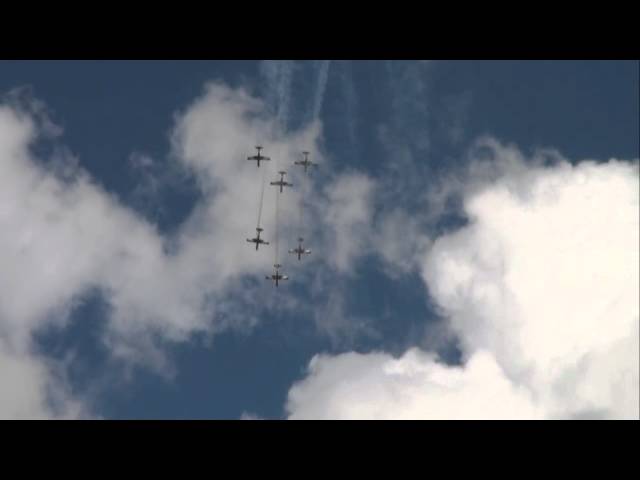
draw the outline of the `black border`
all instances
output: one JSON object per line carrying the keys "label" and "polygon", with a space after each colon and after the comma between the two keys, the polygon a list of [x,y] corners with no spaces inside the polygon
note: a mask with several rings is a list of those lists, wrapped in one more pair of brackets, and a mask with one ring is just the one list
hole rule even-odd
{"label": "black border", "polygon": [[[84,460],[90,464],[85,474],[102,473],[125,459],[142,465],[142,472],[163,471],[177,460],[183,462],[180,478],[187,477],[190,465],[199,465],[206,475],[243,475],[255,469],[261,474],[286,473],[303,476],[347,473],[337,462],[354,463],[359,474],[372,469],[380,474],[408,475],[407,465],[418,469],[412,474],[457,476],[463,472],[475,475],[566,475],[571,477],[586,472],[611,478],[622,466],[635,466],[637,422],[598,421],[426,422],[138,421],[2,421],[1,427],[5,458],[31,467],[34,458],[52,475]],[[481,16],[463,4],[452,5],[452,12],[433,11],[428,4],[405,13],[402,19],[378,6],[361,6],[353,17],[328,7],[321,15],[316,4],[293,5],[296,14],[274,21],[247,3],[241,15],[192,9],[187,16],[177,14],[168,21],[160,21],[150,12],[136,17],[132,12],[107,12],[97,5],[89,21],[70,15],[63,24],[39,9],[36,22],[29,16],[4,11],[5,24],[0,35],[0,59],[306,59],[317,58],[350,59],[390,58],[411,59],[639,59],[636,14],[619,10],[614,17],[599,7],[572,6],[563,14],[542,6],[520,5],[510,18],[498,15],[489,23],[486,19],[493,11]],[[585,18],[584,8],[592,8],[592,23]],[[381,18],[373,20],[368,8],[373,8]],[[220,467],[232,463],[231,473]],[[170,17],[175,12],[165,7],[165,14]]]}
{"label": "black border", "polygon": [[226,462],[238,456],[242,461],[237,468],[260,466],[254,459],[261,458],[288,463],[290,470],[296,458],[314,461],[303,466],[302,475],[309,476],[337,459],[360,462],[363,468],[373,467],[391,458],[423,463],[420,474],[427,475],[430,470],[440,465],[452,475],[467,467],[475,468],[478,474],[491,474],[505,470],[519,476],[546,467],[548,475],[561,473],[551,468],[553,462],[572,462],[576,472],[583,468],[590,469],[611,458],[607,478],[622,465],[636,463],[638,421],[288,421],[194,421],[5,421],[1,422],[5,452],[14,451],[32,454],[32,447],[49,449],[52,454],[58,450],[80,454],[112,456],[114,451],[142,456],[146,451],[154,455],[159,466],[163,461],[186,455],[198,462],[216,458]]}
{"label": "black border", "polygon": [[639,59],[636,15],[630,10],[608,11],[604,6],[569,4],[506,4],[502,6],[455,4],[340,4],[211,4],[197,6],[173,5],[178,8],[127,5],[126,11],[110,10],[101,5],[88,12],[57,11],[51,6],[52,13],[39,6],[36,11],[15,13],[5,6],[3,27],[0,32],[0,59],[294,59],[600,59]]}

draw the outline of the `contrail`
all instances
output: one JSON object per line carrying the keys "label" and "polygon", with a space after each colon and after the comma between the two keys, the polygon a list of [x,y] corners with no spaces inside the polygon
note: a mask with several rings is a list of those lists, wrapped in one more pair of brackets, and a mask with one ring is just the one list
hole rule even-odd
{"label": "contrail", "polygon": [[268,60],[262,62],[260,67],[262,75],[265,77],[267,84],[267,101],[274,112],[281,128],[286,128],[289,120],[289,108],[291,93],[291,88],[293,69],[293,61],[272,61]]}
{"label": "contrail", "polygon": [[278,264],[279,258],[279,201],[280,195],[277,188],[275,190],[276,198],[275,221],[275,264]]}
{"label": "contrail", "polygon": [[357,97],[353,76],[352,66],[352,62],[340,62],[343,66],[341,78],[342,89],[346,114],[344,117],[347,125],[347,129],[348,137],[356,157],[359,157],[359,147],[356,130],[356,125]]}
{"label": "contrail", "polygon": [[318,69],[318,73],[316,85],[316,89],[313,106],[312,115],[311,119],[314,120],[318,118],[321,110],[328,77],[329,69],[331,61],[328,60],[321,61]]}
{"label": "contrail", "polygon": [[301,187],[300,191],[299,208],[299,223],[298,227],[299,233],[299,237],[304,237],[304,220],[303,215],[304,203],[306,195],[308,190],[307,185],[308,185],[307,174],[303,173],[300,180]]}
{"label": "contrail", "polygon": [[[260,66],[261,74],[265,78],[267,86],[267,91],[265,96],[268,104],[275,115],[281,128],[285,129],[289,126],[290,117],[293,75],[295,66],[293,61],[263,61]],[[323,60],[318,63],[315,90],[313,97],[310,119],[312,121],[318,118],[322,108],[328,77],[331,60]]]}
{"label": "contrail", "polygon": [[258,214],[257,227],[260,228],[261,224],[261,218],[263,206],[264,193],[266,180],[266,171],[267,169],[265,164],[264,166],[262,176],[261,190],[260,197]]}

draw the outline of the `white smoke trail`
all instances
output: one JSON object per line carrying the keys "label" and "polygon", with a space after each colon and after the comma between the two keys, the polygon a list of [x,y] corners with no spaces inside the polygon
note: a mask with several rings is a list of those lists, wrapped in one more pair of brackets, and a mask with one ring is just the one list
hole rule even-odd
{"label": "white smoke trail", "polygon": [[316,91],[314,96],[314,100],[311,120],[313,121],[319,117],[322,106],[327,83],[329,70],[331,61],[328,60],[321,61],[318,69],[318,73],[316,85]]}
{"label": "white smoke trail", "polygon": [[275,190],[276,198],[275,221],[275,265],[279,264],[279,200],[280,194],[277,187]]}
{"label": "white smoke trail", "polygon": [[360,151],[356,131],[356,126],[357,98],[353,76],[352,62],[342,62],[343,68],[341,80],[344,102],[346,113],[344,116],[347,126],[348,137],[355,155],[358,156]]}
{"label": "white smoke trail", "polygon": [[[264,190],[265,190],[266,176],[267,167],[265,164],[264,167],[262,171],[261,188],[260,198],[259,203],[257,226],[259,229],[261,226],[261,217],[263,208]],[[264,162],[267,163],[269,162]]]}
{"label": "white smoke trail", "polygon": [[303,173],[303,174],[300,178],[300,193],[301,191],[299,202],[299,210],[298,233],[300,238],[304,238],[304,220],[303,216],[304,208],[304,204],[305,198],[307,194],[307,175]]}
{"label": "white smoke trail", "polygon": [[294,66],[292,61],[274,61],[269,60],[261,62],[261,73],[267,81],[267,92],[266,97],[268,103],[274,112],[281,128],[286,129],[289,119],[289,112],[291,93],[291,86]]}

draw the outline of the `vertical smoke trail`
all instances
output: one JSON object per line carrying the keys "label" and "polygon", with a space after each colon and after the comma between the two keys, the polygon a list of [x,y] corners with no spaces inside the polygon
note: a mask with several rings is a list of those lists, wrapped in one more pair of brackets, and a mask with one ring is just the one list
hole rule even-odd
{"label": "vertical smoke trail", "polygon": [[429,146],[429,137],[423,126],[428,124],[430,113],[430,104],[428,96],[428,86],[429,78],[427,74],[430,67],[428,63],[409,61],[386,61],[385,66],[389,91],[389,98],[391,102],[391,120],[390,124],[399,139],[416,150],[426,150]]}
{"label": "vertical smoke trail", "polygon": [[346,123],[346,129],[354,157],[359,158],[360,154],[360,150],[357,135],[356,115],[358,106],[358,102],[353,75],[353,65],[351,61],[340,62],[343,67],[342,71],[342,75],[340,75],[344,105],[346,112],[344,116]]}
{"label": "vertical smoke trail", "polygon": [[314,96],[314,100],[311,119],[312,121],[318,118],[321,110],[327,83],[330,64],[332,62],[329,60],[320,61],[316,85],[316,91]]}
{"label": "vertical smoke trail", "polygon": [[263,61],[260,66],[261,74],[265,77],[267,84],[267,89],[266,98],[267,102],[276,116],[280,127],[284,130],[288,126],[291,91],[291,86],[294,66],[292,61]]}
{"label": "vertical smoke trail", "polygon": [[[289,127],[294,66],[293,61],[263,61],[260,66],[261,73],[267,83],[266,99],[267,103],[275,114],[280,130],[284,131]],[[331,61],[323,60],[318,63],[316,82],[311,113],[311,120],[317,119],[321,111],[325,93]],[[277,265],[279,258],[279,195],[276,190],[275,240],[275,262]],[[303,179],[299,222],[300,236],[303,236],[304,220],[304,199],[307,188],[307,179]],[[275,158],[274,164],[276,171],[280,171],[280,158]],[[262,199],[258,216],[260,222],[262,206]]]}
{"label": "vertical smoke trail", "polygon": [[[286,130],[289,122],[292,77],[294,65],[292,61],[272,61],[268,60],[261,62],[260,67],[261,75],[265,78],[267,86],[265,95],[265,99],[272,112],[275,114],[279,130],[282,132]],[[274,231],[275,237],[275,264],[278,264],[279,254],[279,196],[277,188],[276,191],[276,206]],[[278,155],[273,161],[276,171],[280,171],[280,159]]]}
{"label": "vertical smoke trail", "polygon": [[278,264],[279,254],[279,199],[280,195],[277,188],[275,189],[276,195],[276,199],[275,222],[275,260],[274,264]]}
{"label": "vertical smoke trail", "polygon": [[299,232],[299,237],[304,238],[304,229],[303,216],[304,202],[306,194],[306,184],[307,180],[305,174],[302,175],[301,184],[300,204],[299,207],[299,224],[298,228]]}
{"label": "vertical smoke trail", "polygon": [[[272,111],[276,116],[278,127],[281,131],[285,131],[289,123],[291,94],[291,88],[294,66],[293,61],[280,60],[276,61],[267,60],[262,62],[260,67],[261,73],[266,80],[267,85],[266,100]],[[276,157],[274,160],[276,171],[280,171],[280,158]]]}
{"label": "vertical smoke trail", "polygon": [[263,202],[264,194],[266,179],[266,171],[267,169],[265,164],[262,173],[262,180],[260,197],[259,204],[258,218],[257,223],[257,227],[260,228],[262,211],[263,207]]}

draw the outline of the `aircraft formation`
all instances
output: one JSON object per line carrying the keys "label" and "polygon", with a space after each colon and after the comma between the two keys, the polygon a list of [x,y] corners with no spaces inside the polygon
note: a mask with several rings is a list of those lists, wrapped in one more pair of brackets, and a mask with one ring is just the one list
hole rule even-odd
{"label": "aircraft formation", "polygon": [[[275,254],[274,273],[265,277],[266,279],[274,282],[276,287],[279,287],[279,282],[289,280],[288,276],[280,272],[282,266],[278,261],[278,224],[277,220],[278,212],[278,201],[279,195],[283,193],[285,187],[293,187],[293,184],[286,181],[285,178],[287,172],[283,170],[278,172],[280,178],[270,182],[270,186],[275,186],[279,188],[279,193],[276,197],[276,201]],[[260,237],[264,229],[260,227],[260,222],[264,192],[264,176],[260,196],[259,210],[258,217],[258,224],[256,228],[256,236],[253,238],[246,238],[247,242],[255,244],[256,251],[259,250],[260,245],[269,245],[269,242]],[[300,235],[297,247],[287,250],[291,254],[295,254],[300,262],[303,255],[311,254],[311,250],[303,246],[304,238]],[[247,160],[256,162],[257,168],[260,167],[261,162],[269,162],[272,158],[262,155],[263,146],[256,146],[257,151],[256,155],[247,157]],[[308,159],[309,151],[302,152],[304,159],[294,161],[294,165],[303,167],[306,175],[309,167],[317,167],[318,164]],[[300,210],[301,220],[302,218],[302,200],[301,198]]]}

